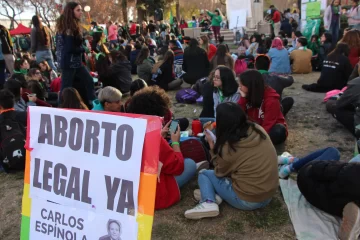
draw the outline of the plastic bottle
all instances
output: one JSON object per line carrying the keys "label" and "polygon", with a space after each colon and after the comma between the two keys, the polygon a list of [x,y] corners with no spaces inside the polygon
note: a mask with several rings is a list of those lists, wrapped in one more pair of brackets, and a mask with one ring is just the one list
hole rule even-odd
{"label": "plastic bottle", "polygon": [[195,119],[192,122],[192,130],[193,136],[197,136],[198,134],[202,132],[202,125],[200,121],[201,120]]}

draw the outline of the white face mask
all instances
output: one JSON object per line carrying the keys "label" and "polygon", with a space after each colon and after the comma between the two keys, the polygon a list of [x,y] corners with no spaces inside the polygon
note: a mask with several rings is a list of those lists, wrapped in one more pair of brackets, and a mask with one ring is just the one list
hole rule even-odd
{"label": "white face mask", "polygon": [[245,97],[244,98],[246,97],[246,93],[242,92],[244,91],[239,90],[241,97]]}

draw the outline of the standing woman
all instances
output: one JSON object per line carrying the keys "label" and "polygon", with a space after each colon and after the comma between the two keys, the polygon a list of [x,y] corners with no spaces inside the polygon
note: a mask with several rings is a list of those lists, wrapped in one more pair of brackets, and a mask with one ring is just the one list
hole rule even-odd
{"label": "standing woman", "polygon": [[50,30],[45,26],[44,27],[42,23],[39,16],[36,15],[32,17],[32,23],[34,27],[32,28],[31,33],[31,47],[32,53],[36,53],[36,60],[38,64],[43,61],[46,60],[51,68],[52,69],[56,71],[57,70],[54,64],[53,58],[51,50],[52,45],[51,38]]}
{"label": "standing woman", "polygon": [[353,30],[348,31],[340,41],[340,42],[345,43],[349,46],[350,50],[348,57],[353,68],[354,68],[357,63],[359,62],[360,52],[360,31],[359,31],[355,29]]}
{"label": "standing woman", "polygon": [[189,27],[188,26],[188,25],[186,21],[185,21],[182,17],[180,21],[180,26],[179,26],[181,30],[181,34],[184,36],[185,36],[184,29]]}
{"label": "standing woman", "polygon": [[199,41],[201,48],[202,48],[206,51],[208,58],[209,62],[215,55],[217,50],[215,46],[209,43],[209,38],[205,35],[204,35],[200,37],[200,41]]}
{"label": "standing woman", "polygon": [[349,26],[351,29],[355,29],[360,30],[360,11],[358,3],[359,5],[359,0],[352,0],[351,3],[351,7],[348,12],[346,16],[348,17],[348,22]]}
{"label": "standing woman", "polygon": [[218,10],[217,8],[213,13],[207,10],[206,10],[208,15],[211,17],[212,21],[211,23],[215,38],[216,43],[217,43],[220,36],[221,36],[220,32],[220,28],[222,21],[222,19],[219,8]]}
{"label": "standing woman", "polygon": [[73,87],[74,81],[76,79],[82,82],[81,87],[83,91],[77,89],[79,93],[83,93],[82,97],[86,105],[95,99],[93,78],[92,78],[88,71],[82,63],[82,55],[85,51],[82,45],[83,39],[80,27],[80,21],[83,12],[81,6],[75,2],[69,2],[65,7],[63,13],[56,22],[57,38],[57,58],[60,63],[60,66],[62,71],[61,92],[64,88]]}
{"label": "standing woman", "polygon": [[334,45],[337,43],[339,36],[340,23],[341,5],[341,1],[339,0],[333,0],[331,4],[326,8],[324,15],[324,26],[325,30],[329,31],[332,35]]}

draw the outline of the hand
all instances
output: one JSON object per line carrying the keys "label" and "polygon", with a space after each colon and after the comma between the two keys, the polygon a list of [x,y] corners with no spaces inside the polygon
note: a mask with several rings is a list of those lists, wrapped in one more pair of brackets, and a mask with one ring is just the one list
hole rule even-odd
{"label": "hand", "polygon": [[161,130],[161,136],[164,138],[166,138],[169,132],[169,126],[171,122],[171,119],[169,122],[165,124],[165,125]]}
{"label": "hand", "polygon": [[34,102],[38,101],[37,100],[37,97],[35,96],[28,96],[29,101]]}
{"label": "hand", "polygon": [[171,133],[171,141],[174,142],[179,142],[180,140],[180,128],[178,124],[177,129],[178,130],[174,133]]}
{"label": "hand", "polygon": [[207,131],[205,131],[205,133],[206,139],[208,143],[211,150],[215,149],[214,148],[214,142],[209,132]]}

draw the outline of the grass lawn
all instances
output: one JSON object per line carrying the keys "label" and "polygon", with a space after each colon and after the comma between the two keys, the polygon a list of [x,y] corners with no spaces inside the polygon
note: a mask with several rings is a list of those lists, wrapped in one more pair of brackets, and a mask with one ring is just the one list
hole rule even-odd
{"label": "grass lawn", "polygon": [[[270,239],[280,240],[285,239],[296,239],[294,231],[289,218],[287,209],[279,190],[270,205],[261,210],[249,212],[237,210],[224,203],[220,207],[220,215],[216,218],[194,221],[185,219],[183,213],[196,205],[192,195],[194,189],[198,188],[196,178],[181,190],[182,201],[168,209],[155,212],[152,239],[161,240],[194,240],[259,239],[263,240]],[[303,83],[312,83],[318,79],[319,72],[306,75],[295,75],[295,83],[284,91],[284,96],[294,96],[295,104],[292,110],[288,113],[287,120],[289,131],[289,136],[284,148],[296,156],[302,156],[311,151],[330,146],[337,147],[341,153],[341,160],[348,161],[353,154],[354,138],[326,112],[323,102],[324,94],[306,92],[300,88]],[[19,239],[20,231],[21,202],[23,183],[23,174],[8,175],[0,172],[0,240],[12,240]],[[176,117],[182,117],[195,118],[199,116],[201,110],[201,106],[182,104],[176,104],[175,97],[175,92],[169,92],[173,101],[173,111]]]}

